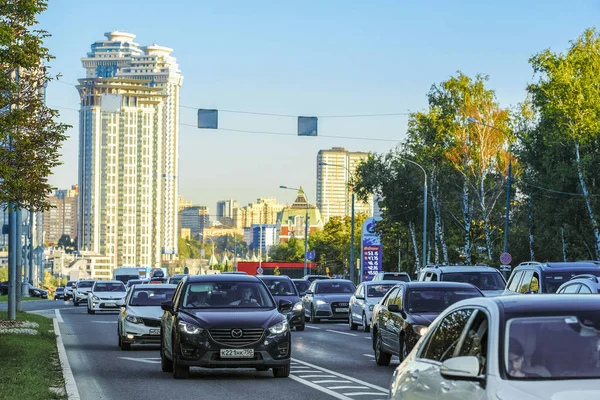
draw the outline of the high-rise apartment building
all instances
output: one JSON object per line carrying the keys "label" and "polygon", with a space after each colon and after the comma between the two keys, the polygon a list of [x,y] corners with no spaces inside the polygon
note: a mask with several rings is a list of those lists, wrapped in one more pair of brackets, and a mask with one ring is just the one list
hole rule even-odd
{"label": "high-rise apartment building", "polygon": [[81,61],[87,73],[77,87],[81,98],[79,154],[79,200],[80,208],[78,236],[80,250],[111,257],[111,268],[125,266],[148,267],[160,266],[161,261],[175,259],[177,251],[177,207],[179,95],[183,77],[170,48],[155,45],[143,47],[133,41],[136,35],[114,31],[105,34],[107,39],[93,43],[90,52]]}
{"label": "high-rise apartment building", "polygon": [[44,230],[45,236],[44,240],[49,246],[57,245],[59,240],[63,235],[67,235],[73,240],[77,238],[78,218],[78,186],[74,185],[71,189],[63,190],[57,190],[54,195],[48,197],[48,201],[53,207],[44,212]]}
{"label": "high-rise apartment building", "polygon": [[217,220],[224,226],[229,227],[233,227],[233,219],[234,209],[239,208],[239,202],[236,200],[222,200],[217,202],[217,209],[216,216]]}
{"label": "high-rise apartment building", "polygon": [[204,233],[204,229],[210,227],[210,221],[209,208],[205,206],[191,206],[183,209],[179,212],[182,229],[189,229],[192,239],[199,239]]}
{"label": "high-rise apartment building", "polygon": [[[343,148],[335,147],[329,150],[320,150],[317,157],[317,205],[326,223],[331,217],[338,216],[343,217],[351,214],[352,196],[350,181],[352,176],[360,163],[368,158],[369,153],[361,152],[350,152]],[[373,197],[371,196],[366,203],[355,199],[355,214],[363,213],[372,216],[373,212]]]}
{"label": "high-rise apartment building", "polygon": [[233,211],[234,227],[239,229],[249,227],[256,224],[277,224],[279,213],[285,208],[285,204],[278,204],[275,198],[258,198],[257,202],[251,203],[246,206],[239,208],[235,208]]}

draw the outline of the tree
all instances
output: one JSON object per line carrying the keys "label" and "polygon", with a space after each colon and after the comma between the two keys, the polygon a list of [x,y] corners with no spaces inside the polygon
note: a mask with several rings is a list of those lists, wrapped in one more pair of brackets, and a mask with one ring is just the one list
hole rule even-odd
{"label": "tree", "polygon": [[59,248],[60,248],[64,249],[65,253],[70,254],[71,254],[78,249],[77,245],[77,241],[75,239],[71,239],[70,235],[63,234],[58,241],[57,246]]}
{"label": "tree", "polygon": [[69,125],[57,122],[58,112],[45,106],[43,92],[48,82],[55,78],[50,75],[48,64],[53,57],[43,45],[44,40],[50,35],[45,31],[33,28],[38,24],[36,17],[47,8],[47,2],[43,0],[3,0],[0,4],[0,94],[0,186],[0,204],[9,204],[14,208],[25,208],[39,210],[47,210],[50,206],[46,197],[54,190],[48,182],[48,178],[53,168],[59,164],[61,143],[67,138],[64,134]]}
{"label": "tree", "polygon": [[300,262],[304,260],[304,244],[303,240],[299,240],[295,238],[290,238],[288,241],[280,243],[281,244],[272,247],[269,252],[269,257],[272,261],[293,262]]}

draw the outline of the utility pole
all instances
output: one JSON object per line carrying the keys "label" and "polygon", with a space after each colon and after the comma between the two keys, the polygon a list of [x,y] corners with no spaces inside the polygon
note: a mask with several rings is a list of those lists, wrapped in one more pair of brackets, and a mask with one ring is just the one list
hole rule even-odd
{"label": "utility pole", "polygon": [[[29,216],[29,272],[28,276],[29,278],[29,283],[33,285],[34,262],[34,253],[33,238],[33,234],[34,212],[30,209]],[[41,281],[38,287],[41,287]]]}
{"label": "utility pole", "polygon": [[16,245],[15,250],[16,250],[17,290],[17,311],[21,312],[21,300],[24,294],[24,293],[28,293],[28,282],[23,282],[23,273],[22,250],[22,231],[23,223],[22,214],[21,210],[17,210],[16,215],[17,215],[16,232]]}
{"label": "utility pole", "polygon": [[398,272],[401,272],[401,238],[399,238],[398,241]]}
{"label": "utility pole", "polygon": [[16,320],[17,300],[17,289],[18,283],[16,263],[17,243],[16,227],[17,223],[17,214],[15,210],[14,211],[11,204],[9,207],[9,250],[8,255],[9,259],[8,268],[9,281],[8,286],[8,320]]}
{"label": "utility pole", "polygon": [[308,242],[309,222],[308,208],[308,204],[307,207],[305,215],[305,223],[304,244],[304,276],[308,275],[307,268],[307,262]]}

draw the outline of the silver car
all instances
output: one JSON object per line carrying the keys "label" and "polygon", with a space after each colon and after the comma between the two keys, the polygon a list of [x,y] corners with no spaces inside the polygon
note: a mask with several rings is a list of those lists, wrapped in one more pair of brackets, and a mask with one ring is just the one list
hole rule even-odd
{"label": "silver car", "polygon": [[125,297],[126,293],[125,285],[120,281],[96,281],[92,289],[88,294],[87,305],[87,310],[88,314],[94,314],[98,311],[116,311],[120,309],[117,302]]}
{"label": "silver car", "polygon": [[351,330],[357,330],[359,323],[363,328],[364,332],[369,332],[372,317],[372,313],[375,306],[385,295],[388,291],[399,282],[387,280],[385,281],[372,281],[362,282],[350,299],[349,306],[349,326]]}
{"label": "silver car", "polygon": [[72,293],[73,299],[73,306],[79,306],[79,304],[83,302],[83,303],[87,302],[88,294],[92,288],[95,282],[94,280],[81,280],[77,282],[77,283],[75,288]]}
{"label": "silver car", "polygon": [[322,318],[329,319],[348,319],[349,305],[350,298],[357,288],[351,281],[342,279],[327,279],[325,280],[317,280],[313,281],[302,299],[305,311],[305,317],[314,323],[318,323]]}

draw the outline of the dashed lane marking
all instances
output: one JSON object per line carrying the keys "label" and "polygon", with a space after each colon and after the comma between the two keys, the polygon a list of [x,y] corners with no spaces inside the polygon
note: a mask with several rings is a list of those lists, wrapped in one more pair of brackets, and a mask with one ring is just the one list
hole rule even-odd
{"label": "dashed lane marking", "polygon": [[327,329],[326,331],[330,332],[335,333],[341,334],[349,336],[354,336],[354,337],[358,336],[358,335],[350,333],[344,332],[342,332],[334,330]]}
{"label": "dashed lane marking", "polygon": [[310,325],[305,325],[306,328],[314,329],[319,330],[321,330],[321,328],[312,326]]}

